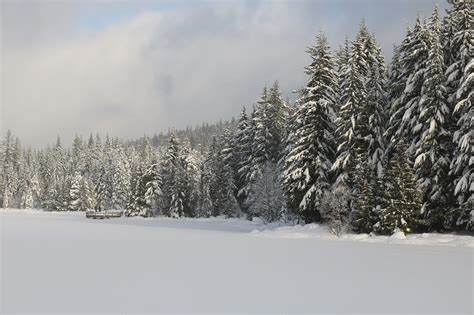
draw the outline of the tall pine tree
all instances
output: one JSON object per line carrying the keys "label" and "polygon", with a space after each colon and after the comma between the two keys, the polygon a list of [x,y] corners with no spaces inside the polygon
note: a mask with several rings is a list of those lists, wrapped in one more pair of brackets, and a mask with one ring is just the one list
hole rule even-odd
{"label": "tall pine tree", "polygon": [[415,174],[407,154],[408,147],[402,139],[394,145],[384,178],[383,207],[379,223],[377,227],[377,232],[384,234],[391,234],[399,230],[406,233],[416,231],[418,216],[422,205],[419,192],[418,192]]}
{"label": "tall pine tree", "polygon": [[450,161],[450,150],[451,136],[448,129],[450,112],[447,102],[444,73],[443,57],[440,40],[441,27],[437,10],[435,10],[430,20],[429,29],[430,41],[429,58],[430,62],[426,71],[426,76],[422,86],[419,104],[419,117],[416,128],[421,136],[415,144],[416,153],[415,166],[418,184],[424,195],[423,200],[424,204],[423,213],[426,223],[430,228],[439,230],[444,228],[445,213],[452,202],[450,183],[448,176]]}
{"label": "tall pine tree", "polygon": [[285,168],[283,176],[284,187],[289,200],[289,205],[301,215],[306,222],[321,221],[320,204],[322,196],[331,184],[330,170],[335,157],[334,123],[331,119],[334,115],[334,109],[336,102],[336,77],[334,73],[334,68],[327,40],[323,34],[318,34],[315,46],[310,47],[308,51],[312,60],[311,64],[306,67],[306,73],[310,78],[300,100],[301,104],[296,113],[293,128],[294,143],[291,150],[285,158]]}

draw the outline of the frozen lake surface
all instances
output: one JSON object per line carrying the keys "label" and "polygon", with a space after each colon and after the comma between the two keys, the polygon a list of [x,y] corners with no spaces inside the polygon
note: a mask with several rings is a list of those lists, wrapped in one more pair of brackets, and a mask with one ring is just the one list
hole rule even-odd
{"label": "frozen lake surface", "polygon": [[[173,312],[296,313],[306,312],[381,313],[473,313],[473,258],[472,237],[435,236],[427,235],[405,240],[348,236],[338,240],[318,225],[299,227],[266,227],[254,222],[218,219],[185,220],[129,218],[102,220],[85,219],[84,213],[53,213],[34,211],[0,211],[1,313],[119,313]],[[418,245],[397,244],[401,242]]]}

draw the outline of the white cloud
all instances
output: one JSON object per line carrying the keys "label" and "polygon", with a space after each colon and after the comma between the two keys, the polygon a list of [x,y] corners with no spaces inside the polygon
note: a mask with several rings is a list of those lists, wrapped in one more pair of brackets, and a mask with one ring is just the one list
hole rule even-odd
{"label": "white cloud", "polygon": [[[250,5],[240,2],[220,2],[189,8],[159,11],[143,10],[133,18],[124,20],[101,29],[80,28],[66,19],[55,19],[55,13],[64,12],[72,20],[80,13],[68,7],[51,10],[30,8],[27,15],[21,6],[16,12],[6,10],[2,15],[8,15],[8,19],[3,21],[2,56],[2,131],[9,128],[28,145],[43,144],[53,141],[59,133],[67,142],[77,133],[86,135],[91,132],[107,132],[114,136],[130,138],[166,130],[171,127],[229,118],[237,114],[243,105],[251,106],[258,96],[263,85],[279,79],[286,92],[299,87],[305,80],[303,66],[308,62],[305,50],[321,27],[328,31],[333,43],[338,43],[346,36],[341,31],[341,21],[349,19],[354,34],[360,16],[339,15],[331,23],[330,10],[316,3],[272,1]],[[327,15],[321,20],[312,19],[313,16]],[[22,23],[27,23],[23,29],[14,28]],[[41,30],[35,33],[35,26]]]}
{"label": "white cloud", "polygon": [[[35,45],[26,49],[11,49],[3,52],[3,91],[2,100],[6,126],[28,143],[51,141],[59,133],[68,140],[76,133],[104,132],[123,137],[134,137],[147,133],[158,132],[174,125],[194,124],[203,121],[215,121],[220,118],[228,118],[239,111],[240,106],[252,104],[263,84],[287,72],[289,67],[286,63],[281,64],[280,59],[289,60],[294,50],[287,47],[279,47],[281,36],[284,31],[282,23],[276,23],[275,11],[262,12],[258,10],[250,19],[243,13],[224,7],[216,6],[211,10],[215,18],[206,26],[205,15],[210,11],[192,12],[169,16],[159,12],[145,13],[132,19],[96,32],[88,32],[49,46]],[[218,24],[229,18],[226,30],[219,29]]]}

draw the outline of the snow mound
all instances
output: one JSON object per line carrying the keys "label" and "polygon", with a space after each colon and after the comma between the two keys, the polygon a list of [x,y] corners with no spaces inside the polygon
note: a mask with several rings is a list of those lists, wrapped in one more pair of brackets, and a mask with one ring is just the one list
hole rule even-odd
{"label": "snow mound", "polygon": [[390,236],[390,240],[406,240],[407,238],[404,232],[400,231],[396,232]]}
{"label": "snow mound", "polygon": [[253,231],[251,235],[256,237],[273,238],[300,239],[320,239],[325,240],[354,241],[372,243],[401,244],[410,245],[437,245],[448,246],[467,247],[474,248],[474,237],[469,235],[447,234],[430,233],[416,234],[410,234],[406,235],[402,232],[397,232],[390,236],[348,233],[337,236],[333,234],[328,226],[317,224],[308,224],[306,225],[299,225],[279,227],[273,229],[257,230]]}

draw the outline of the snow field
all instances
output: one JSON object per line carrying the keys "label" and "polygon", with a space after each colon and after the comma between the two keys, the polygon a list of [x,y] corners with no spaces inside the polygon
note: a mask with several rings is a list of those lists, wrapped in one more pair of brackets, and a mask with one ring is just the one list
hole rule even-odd
{"label": "snow field", "polygon": [[[86,220],[83,213],[52,213],[32,211],[1,211],[0,215],[1,239],[1,313],[131,313],[158,312],[233,313],[299,313],[303,312],[384,313],[472,313],[473,253],[470,243],[466,239],[454,246],[407,246],[394,243],[407,241],[373,238],[373,243],[368,244],[370,237],[362,237],[362,241],[354,241],[354,237],[348,235],[346,241],[338,241],[321,226],[283,227],[263,226],[257,223],[234,219],[158,219],[126,218],[103,220]],[[407,242],[415,245],[417,238],[408,237]],[[431,236],[424,238],[435,242]]]}

